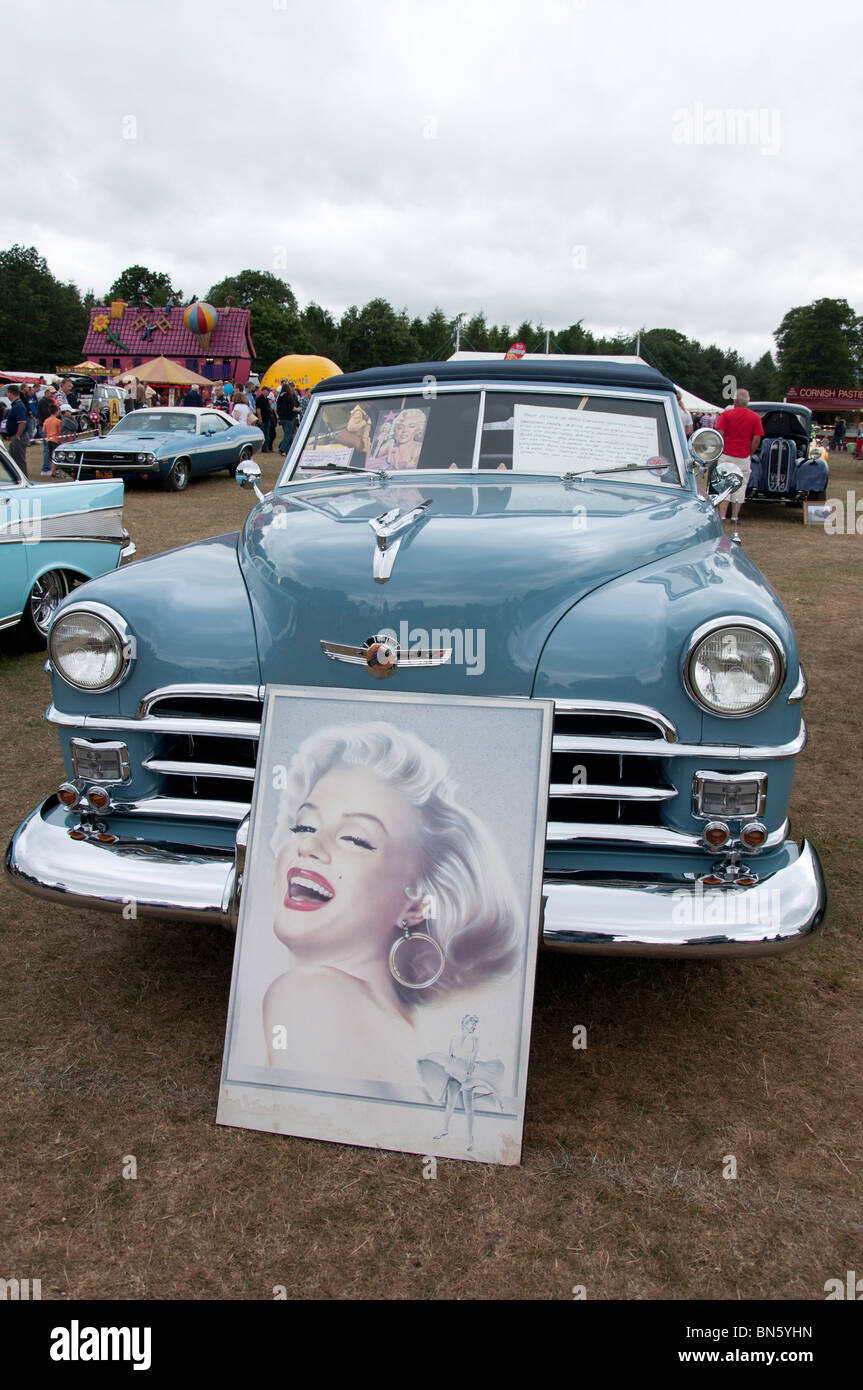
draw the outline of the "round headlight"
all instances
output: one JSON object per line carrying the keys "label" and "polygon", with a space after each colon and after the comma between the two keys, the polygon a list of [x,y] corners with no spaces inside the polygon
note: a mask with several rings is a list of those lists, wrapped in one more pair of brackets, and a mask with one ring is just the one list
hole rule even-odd
{"label": "round headlight", "polygon": [[83,691],[105,691],[118,684],[131,664],[132,646],[124,620],[103,605],[80,604],[65,608],[52,624],[48,640],[49,656],[54,669],[70,686]]}
{"label": "round headlight", "polygon": [[690,454],[702,465],[708,466],[719,458],[723,451],[724,445],[723,436],[716,430],[709,427],[703,427],[694,432],[689,441]]}
{"label": "round headlight", "polygon": [[695,633],[684,668],[687,688],[695,700],[708,712],[727,717],[743,717],[765,708],[775,696],[783,681],[785,672],[784,654],[777,639],[759,625],[730,622]]}

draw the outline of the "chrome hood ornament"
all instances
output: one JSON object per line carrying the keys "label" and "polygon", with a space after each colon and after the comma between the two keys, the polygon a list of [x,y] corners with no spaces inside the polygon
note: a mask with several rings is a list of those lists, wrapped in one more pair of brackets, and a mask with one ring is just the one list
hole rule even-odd
{"label": "chrome hood ornament", "polygon": [[350,664],[365,665],[370,674],[378,680],[391,677],[400,666],[423,667],[439,666],[450,662],[453,648],[428,650],[414,649],[402,649],[394,637],[388,634],[379,634],[367,639],[361,648],[321,640],[321,648],[325,655],[333,660]]}
{"label": "chrome hood ornament", "polygon": [[373,577],[376,582],[385,583],[391,576],[394,564],[405,531],[422,519],[428,509],[432,504],[432,499],[427,499],[407,513],[402,514],[398,506],[375,518],[368,521],[377,538],[373,566]]}

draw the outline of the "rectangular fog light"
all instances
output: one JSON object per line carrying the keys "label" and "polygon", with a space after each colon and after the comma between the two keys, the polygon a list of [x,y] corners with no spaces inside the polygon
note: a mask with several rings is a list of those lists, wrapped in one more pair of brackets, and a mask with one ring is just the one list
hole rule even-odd
{"label": "rectangular fog light", "polygon": [[71,741],[71,753],[75,778],[102,783],[118,783],[127,780],[130,774],[130,768],[128,750],[123,742],[93,742],[75,737]]}
{"label": "rectangular fog light", "polygon": [[758,772],[732,775],[702,771],[697,771],[693,777],[693,814],[708,819],[717,818],[728,819],[762,817],[766,801],[767,774]]}

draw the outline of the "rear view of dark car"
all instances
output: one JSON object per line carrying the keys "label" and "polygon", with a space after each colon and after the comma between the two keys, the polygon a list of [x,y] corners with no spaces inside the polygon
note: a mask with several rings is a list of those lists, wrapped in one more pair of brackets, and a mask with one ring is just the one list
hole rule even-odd
{"label": "rear view of dark car", "polygon": [[806,500],[825,500],[829,471],[819,453],[813,454],[811,435],[812,413],[807,407],[785,402],[750,402],[750,408],[761,417],[765,436],[759,453],[753,460],[746,500],[783,500],[790,504],[801,503]]}

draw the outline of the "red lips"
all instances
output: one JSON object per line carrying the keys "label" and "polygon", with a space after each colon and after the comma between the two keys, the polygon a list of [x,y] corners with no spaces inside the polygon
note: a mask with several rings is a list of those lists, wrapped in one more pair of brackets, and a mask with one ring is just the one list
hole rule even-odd
{"label": "red lips", "polygon": [[295,866],[289,870],[286,880],[287,889],[283,902],[286,908],[301,911],[314,911],[324,906],[335,897],[335,890],[326,878],[312,870]]}

